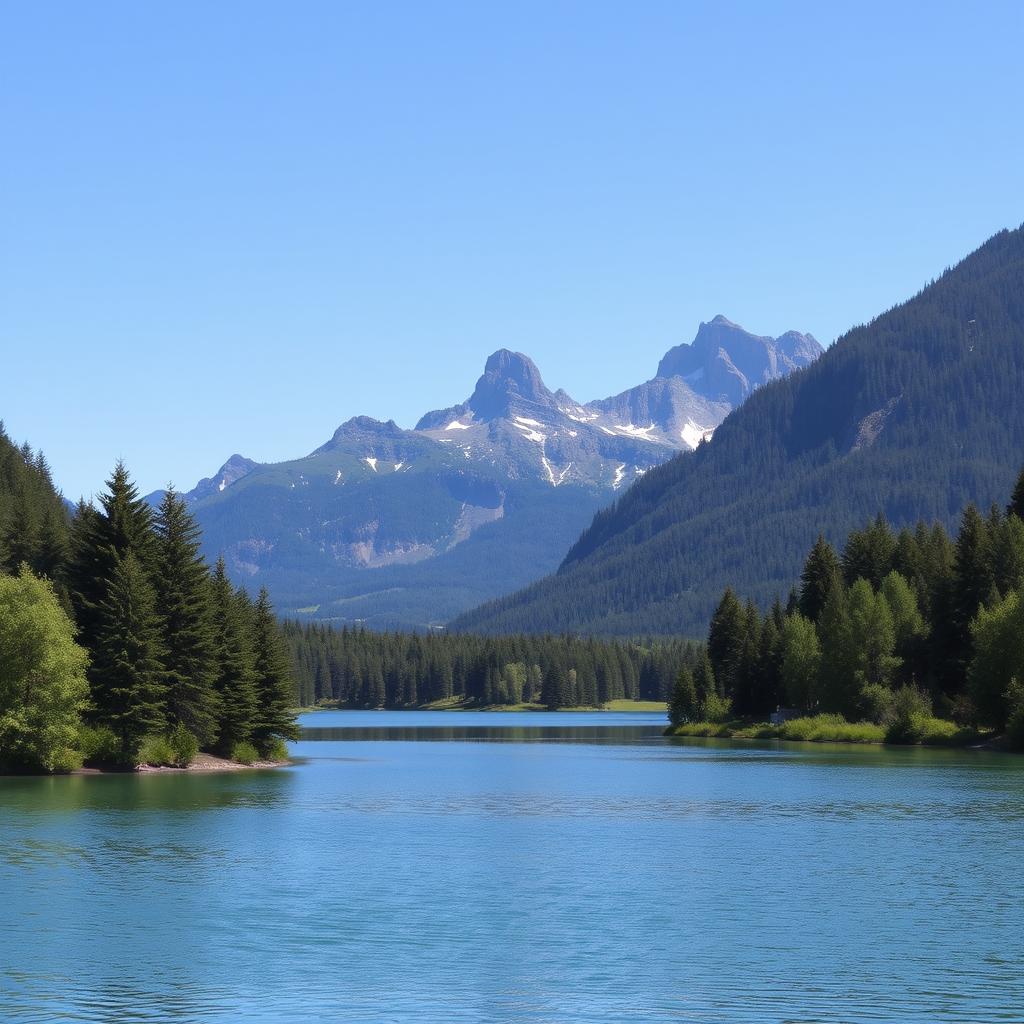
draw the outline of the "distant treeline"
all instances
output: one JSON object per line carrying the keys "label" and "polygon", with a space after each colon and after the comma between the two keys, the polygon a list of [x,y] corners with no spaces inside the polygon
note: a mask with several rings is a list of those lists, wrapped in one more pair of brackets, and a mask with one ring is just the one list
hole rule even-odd
{"label": "distant treeline", "polygon": [[293,719],[293,685],[282,635],[265,590],[255,601],[229,584],[221,562],[212,573],[200,553],[200,532],[181,497],[169,491],[154,516],[119,462],[96,507],[82,502],[72,517],[54,487],[44,458],[26,446],[16,447],[0,427],[0,770],[68,770],[84,762],[131,767],[139,763],[187,763],[199,748],[247,760],[282,752],[281,740],[297,735]]}
{"label": "distant treeline", "polygon": [[923,524],[895,533],[881,516],[849,536],[840,555],[820,535],[804,564],[799,588],[793,591],[785,608],[777,601],[766,617],[727,589],[712,618],[707,645],[709,667],[691,678],[683,672],[673,698],[673,721],[734,717],[763,720],[779,705],[893,727],[887,735],[910,740],[934,710],[959,723],[1024,734],[1024,477],[1022,473],[1007,508],[993,507],[984,517],[973,504],[964,511],[954,540],[940,525]]}
{"label": "distant treeline", "polygon": [[699,644],[683,641],[661,641],[651,644],[566,637],[515,636],[509,637],[481,637],[472,635],[380,633],[365,630],[286,622],[283,629],[291,649],[299,702],[303,706],[329,702],[355,708],[410,707],[458,698],[479,706],[530,703],[549,707],[596,706],[617,699],[666,700],[683,667],[696,665],[700,652]]}

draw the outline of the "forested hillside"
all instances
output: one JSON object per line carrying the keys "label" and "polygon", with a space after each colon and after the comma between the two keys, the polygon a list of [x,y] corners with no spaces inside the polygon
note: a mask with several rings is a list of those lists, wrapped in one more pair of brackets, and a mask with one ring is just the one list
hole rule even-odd
{"label": "forested hillside", "polygon": [[954,541],[939,524],[893,532],[882,516],[848,536],[841,555],[820,535],[806,559],[799,584],[784,610],[778,602],[764,619],[752,603],[743,604],[731,588],[726,590],[711,620],[707,646],[709,668],[699,680],[684,670],[675,686],[670,719],[681,733],[735,735],[733,720],[760,723],[782,705],[802,714],[797,737],[789,724],[780,735],[790,738],[818,738],[806,732],[826,730],[824,738],[883,739],[892,742],[962,742],[978,736],[977,728],[1005,732],[1008,744],[1024,747],[1024,515],[1024,474],[1020,475],[1007,507],[993,506],[984,517],[973,504],[964,509]]}
{"label": "forested hillside", "polygon": [[68,540],[68,515],[63,500],[54,487],[48,466],[42,453],[33,451],[27,443],[19,447],[8,436],[0,421],[0,572],[14,572],[24,562],[36,573],[53,576],[65,557]]}
{"label": "forested hillside", "polygon": [[921,519],[951,527],[968,502],[986,507],[1009,491],[1024,449],[1024,229],[1001,232],[906,303],[849,332],[808,369],[760,388],[719,427],[711,441],[648,473],[607,510],[598,513],[554,576],[459,618],[452,628],[487,632],[576,631],[603,634],[703,634],[721,591],[730,584],[764,608],[796,582],[804,554],[819,532],[836,543],[880,510],[897,528]]}

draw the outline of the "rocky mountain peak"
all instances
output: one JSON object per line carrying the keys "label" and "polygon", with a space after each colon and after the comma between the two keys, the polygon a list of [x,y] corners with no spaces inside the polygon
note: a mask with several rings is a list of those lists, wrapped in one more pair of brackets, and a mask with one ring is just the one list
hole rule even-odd
{"label": "rocky mountain peak", "polygon": [[547,405],[552,403],[553,396],[544,384],[538,369],[531,359],[524,354],[500,348],[486,360],[484,373],[478,381],[475,390],[468,403],[468,407],[478,419],[489,420],[508,415],[512,403],[517,399],[525,402]]}
{"label": "rocky mountain peak", "polygon": [[757,386],[785,375],[814,361],[824,350],[812,335],[791,331],[777,338],[752,334],[719,313],[709,322],[702,322],[692,343],[679,345],[669,350],[658,365],[658,378],[676,376],[684,378],[694,391],[711,400],[724,400],[735,406],[741,403]]}

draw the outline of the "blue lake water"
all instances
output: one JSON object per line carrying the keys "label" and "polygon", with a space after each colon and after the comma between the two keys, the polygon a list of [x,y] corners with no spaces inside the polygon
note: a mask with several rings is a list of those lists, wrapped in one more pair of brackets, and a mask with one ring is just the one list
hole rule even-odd
{"label": "blue lake water", "polygon": [[599,1022],[1024,1021],[1024,759],[988,753],[665,740],[659,715],[326,712],[304,716],[305,734],[288,769],[230,774],[0,779],[0,1021],[119,1022]]}

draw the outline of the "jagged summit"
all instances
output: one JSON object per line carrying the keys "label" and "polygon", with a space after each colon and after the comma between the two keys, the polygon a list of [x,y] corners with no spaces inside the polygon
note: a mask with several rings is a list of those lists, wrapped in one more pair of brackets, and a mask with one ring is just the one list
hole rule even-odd
{"label": "jagged summit", "polygon": [[[212,558],[222,551],[234,578],[271,585],[287,608],[320,608],[319,614],[421,625],[446,621],[451,615],[552,570],[598,508],[678,452],[692,450],[711,435],[736,404],[727,395],[744,394],[766,375],[753,356],[768,351],[773,339],[759,339],[719,316],[698,331],[698,342],[672,351],[685,373],[658,377],[600,401],[580,402],[565,390],[550,391],[532,358],[504,347],[489,355],[470,395],[458,404],[424,414],[412,431],[366,415],[347,418],[321,448],[292,462],[254,468],[241,485],[233,486],[235,467],[228,465],[206,485],[208,495],[196,504]],[[805,336],[780,339],[771,372],[791,364]],[[731,374],[743,380],[740,388],[726,389]]]}
{"label": "jagged summit", "polygon": [[723,400],[737,406],[758,386],[786,375],[813,362],[824,350],[812,335],[791,331],[778,338],[754,335],[719,313],[709,322],[702,322],[692,343],[679,345],[669,350],[659,363],[657,378],[681,377],[698,393],[711,401]]}
{"label": "jagged summit", "polygon": [[492,354],[487,360],[484,372],[467,404],[469,409],[480,420],[490,420],[509,415],[512,404],[518,400],[538,404],[552,404],[552,394],[545,386],[538,369],[532,360],[524,354],[502,349]]}

